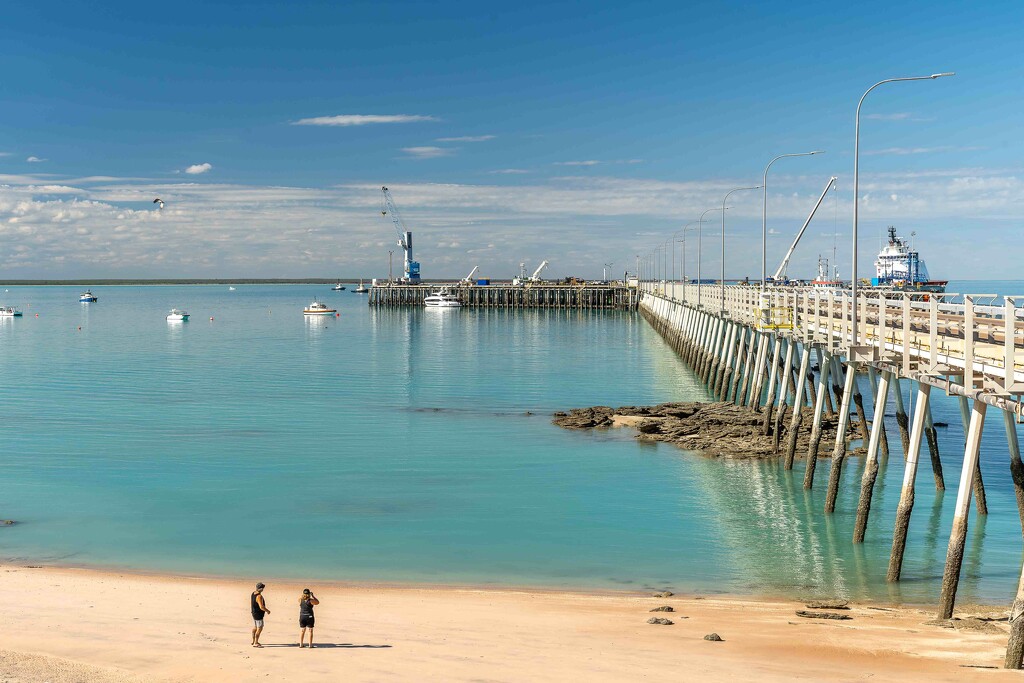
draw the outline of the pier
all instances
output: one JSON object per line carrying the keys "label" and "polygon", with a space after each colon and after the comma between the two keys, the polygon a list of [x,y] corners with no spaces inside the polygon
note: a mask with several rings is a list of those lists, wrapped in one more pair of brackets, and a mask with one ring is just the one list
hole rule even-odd
{"label": "pier", "polygon": [[559,284],[543,282],[520,285],[505,284],[477,285],[433,285],[390,283],[377,284],[372,287],[368,301],[369,305],[389,307],[406,306],[423,306],[425,297],[442,287],[457,296],[463,307],[507,308],[512,309],[601,309],[636,310],[639,303],[639,292],[637,288],[618,284]]}
{"label": "pier", "polygon": [[[893,524],[892,548],[886,577],[891,583],[900,581],[922,442],[927,442],[936,489],[945,488],[929,400],[935,389],[958,398],[966,439],[936,617],[952,618],[967,538],[968,516],[973,501],[977,514],[988,514],[979,461],[980,444],[988,409],[997,409],[1008,443],[1007,462],[1024,534],[1024,474],[1017,429],[1024,416],[1024,296],[929,294],[860,290],[855,300],[847,289],[704,285],[664,282],[641,282],[640,312],[697,374],[713,396],[763,414],[763,433],[774,433],[785,469],[801,454],[806,460],[803,488],[814,487],[823,413],[838,414],[838,427],[830,458],[823,515],[834,514],[848,438],[862,438],[867,448],[851,544],[864,542],[878,468],[897,464],[885,456],[891,451],[903,450],[904,477],[900,500]],[[1024,569],[1010,611],[1011,629],[1004,667],[1021,669],[1024,651]],[[894,394],[899,441],[887,439],[884,415],[890,394]],[[916,395],[911,416],[906,414],[901,381]],[[805,454],[795,452],[800,429],[809,430],[810,444]],[[801,424],[804,406],[811,407],[811,424]],[[854,424],[849,418],[854,410],[860,417]],[[866,420],[865,403],[874,409]],[[860,433],[848,431],[856,423]]]}

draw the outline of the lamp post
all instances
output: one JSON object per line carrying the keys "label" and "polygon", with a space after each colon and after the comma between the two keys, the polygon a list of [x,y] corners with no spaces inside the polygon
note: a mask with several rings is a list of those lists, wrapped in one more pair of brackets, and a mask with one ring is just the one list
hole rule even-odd
{"label": "lamp post", "polygon": [[[701,307],[701,260],[702,226],[703,217],[709,212],[718,210],[718,207],[706,210],[702,213],[698,222],[698,239],[697,278],[697,308]],[[727,207],[722,206],[723,215],[726,208]]]}
{"label": "lamp post", "polygon": [[723,313],[725,309],[725,251],[726,247],[725,234],[725,219],[726,203],[729,196],[733,193],[739,191],[760,189],[762,186],[753,186],[749,187],[742,187],[731,190],[727,193],[723,199],[722,208],[722,239],[721,246],[722,250],[721,259],[721,264],[720,305]]}
{"label": "lamp post", "polygon": [[767,193],[767,177],[768,171],[773,164],[780,159],[790,157],[807,156],[825,153],[821,150],[811,151],[812,152],[783,154],[772,159],[765,168],[762,185],[763,191],[762,222],[762,264],[761,293],[763,298],[766,282],[766,238],[767,234],[766,221]]}
{"label": "lamp post", "polygon": [[905,81],[932,80],[943,77],[956,75],[952,72],[944,72],[927,76],[891,78],[880,81],[866,90],[858,102],[855,119],[855,144],[853,189],[854,193],[852,243],[853,252],[852,257],[851,283],[852,309],[851,345],[856,345],[858,330],[858,320],[856,300],[857,294],[858,262],[858,238],[859,176],[859,124],[861,107],[867,95],[875,88],[886,83]]}
{"label": "lamp post", "polygon": [[[674,246],[677,241],[676,237],[682,233],[684,236],[684,246],[685,244],[685,231],[698,222],[696,221],[692,221],[679,230],[672,234],[672,256],[673,266],[672,264],[673,281],[675,278],[675,261]],[[685,262],[683,265],[683,285],[685,288]]]}

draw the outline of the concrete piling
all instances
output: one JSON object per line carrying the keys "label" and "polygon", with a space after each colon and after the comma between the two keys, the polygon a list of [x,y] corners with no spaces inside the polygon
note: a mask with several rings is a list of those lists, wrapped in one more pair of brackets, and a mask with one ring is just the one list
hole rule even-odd
{"label": "concrete piling", "polygon": [[[1021,669],[1024,656],[1024,587],[1024,569],[1022,572],[1016,595],[1010,610],[1010,632],[1003,668],[1014,669]],[[1010,458],[1010,468],[1013,481],[1019,514],[1021,518],[1022,532],[1024,532],[1024,465],[1021,461],[1019,442],[1014,417],[1007,411],[1002,411]]]}
{"label": "concrete piling", "polygon": [[959,583],[967,534],[969,509],[974,483],[987,404],[981,401],[974,401],[968,426],[964,459],[948,548],[940,595],[938,619],[948,619],[952,617],[957,589]]}
{"label": "concrete piling", "polygon": [[846,434],[857,368],[857,363],[847,360],[846,376],[840,404],[839,420],[837,427],[836,439],[831,461],[831,466],[825,504],[825,512],[829,514],[833,513],[835,509],[843,463],[846,453]]}
{"label": "concrete piling", "polygon": [[806,465],[803,486],[806,490],[812,488],[817,459],[821,438],[821,424],[824,405],[828,392],[828,382],[831,365],[831,357],[827,350],[819,349],[821,361],[821,368],[818,385],[817,398],[814,409],[812,427],[806,460]]}
{"label": "concrete piling", "polygon": [[888,390],[892,375],[886,371],[878,381],[878,386],[873,419],[865,465],[853,536],[853,543],[862,543],[865,535],[871,503],[872,494],[878,471],[878,456],[880,448],[881,435],[884,430],[880,416],[884,411],[888,396]]}
{"label": "concrete piling", "polygon": [[[889,450],[887,436],[884,421],[886,404],[881,411],[876,410],[872,415],[872,427],[875,421],[879,421],[881,432],[879,450],[881,460],[886,461],[889,456]],[[869,366],[868,371],[869,383],[873,396],[877,397],[878,391],[878,383],[877,372],[874,367]],[[898,383],[897,379],[890,377],[890,384]]]}
{"label": "concrete piling", "polygon": [[909,438],[906,463],[900,499],[897,509],[891,554],[887,574],[887,581],[894,582],[900,579],[909,525],[914,503],[914,490],[921,442],[925,426],[925,418],[929,409],[930,385],[921,382],[918,387],[917,400],[914,407],[914,422]]}
{"label": "concrete piling", "polygon": [[779,376],[779,369],[781,350],[785,343],[781,337],[776,337],[775,342],[769,376],[768,386],[765,401],[762,425],[762,434],[767,435],[769,432],[773,408],[775,404],[775,386]]}
{"label": "concrete piling", "polygon": [[797,446],[798,434],[802,419],[804,402],[804,384],[807,378],[811,353],[810,348],[805,344],[802,352],[798,379],[795,386],[794,408],[787,435],[787,445],[784,462],[784,470],[792,470]]}
{"label": "concrete piling", "polygon": [[897,377],[893,384],[896,406],[896,421],[900,436],[904,459],[908,458],[909,448],[909,434],[908,430],[909,424],[908,417],[905,407],[900,382]]}
{"label": "concrete piling", "polygon": [[[978,514],[988,514],[987,501],[980,466],[980,459],[975,462],[976,470],[974,474],[973,483],[974,488],[973,493]],[[959,397],[959,405],[965,438],[966,440],[969,429],[970,411],[968,399],[964,396]]]}
{"label": "concrete piling", "polygon": [[943,473],[938,444],[937,433],[932,420],[930,405],[928,405],[925,416],[925,435],[928,445],[936,491],[944,491],[945,489]]}

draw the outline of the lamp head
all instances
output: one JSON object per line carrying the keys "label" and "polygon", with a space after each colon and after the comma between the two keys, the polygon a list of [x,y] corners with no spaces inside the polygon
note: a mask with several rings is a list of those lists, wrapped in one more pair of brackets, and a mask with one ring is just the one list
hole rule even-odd
{"label": "lamp head", "polygon": [[955,75],[955,72],[944,72],[942,73],[934,74],[930,76],[931,79],[935,79],[940,77],[953,76]]}

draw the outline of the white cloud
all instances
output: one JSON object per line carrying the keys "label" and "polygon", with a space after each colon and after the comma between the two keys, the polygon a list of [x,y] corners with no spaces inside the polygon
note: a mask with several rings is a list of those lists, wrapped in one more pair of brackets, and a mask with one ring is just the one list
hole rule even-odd
{"label": "white cloud", "polygon": [[14,153],[12,152],[0,152],[0,157],[6,157],[13,156]]}
{"label": "white cloud", "polygon": [[895,113],[886,114],[880,113],[875,113],[866,115],[865,118],[871,120],[881,120],[890,121],[907,120],[911,118],[912,114],[908,112],[899,112]]}
{"label": "white cloud", "polygon": [[491,135],[481,135],[479,136],[470,136],[448,137],[437,138],[436,142],[482,142],[494,139],[497,136]]}
{"label": "white cloud", "polygon": [[437,121],[438,119],[432,116],[418,115],[340,115],[305,118],[292,122],[292,125],[335,126],[357,126],[375,124],[400,123],[406,123],[426,121]]}
{"label": "white cloud", "polygon": [[944,152],[955,152],[978,151],[983,148],[975,146],[958,147],[952,146],[936,146],[934,147],[893,147],[876,150],[864,151],[865,156],[888,155],[909,155],[924,154]]}
{"label": "white cloud", "polygon": [[188,166],[184,171],[186,174],[190,174],[194,175],[203,174],[209,171],[213,168],[211,163],[203,163],[201,164],[196,164]]}
{"label": "white cloud", "polygon": [[584,160],[580,161],[576,161],[554,162],[554,165],[563,166],[575,166],[586,167],[599,165],[602,162],[595,160]]}
{"label": "white cloud", "polygon": [[527,174],[531,171],[525,169],[511,168],[502,169],[495,170],[488,172],[491,174],[503,174],[510,175]]}
{"label": "white cloud", "polygon": [[449,156],[453,153],[453,149],[433,146],[414,146],[400,149],[410,157],[420,159],[425,159]]}
{"label": "white cloud", "polygon": [[26,160],[27,162],[32,163],[41,163],[47,161],[47,159],[37,158],[39,157],[33,156],[29,156]]}

